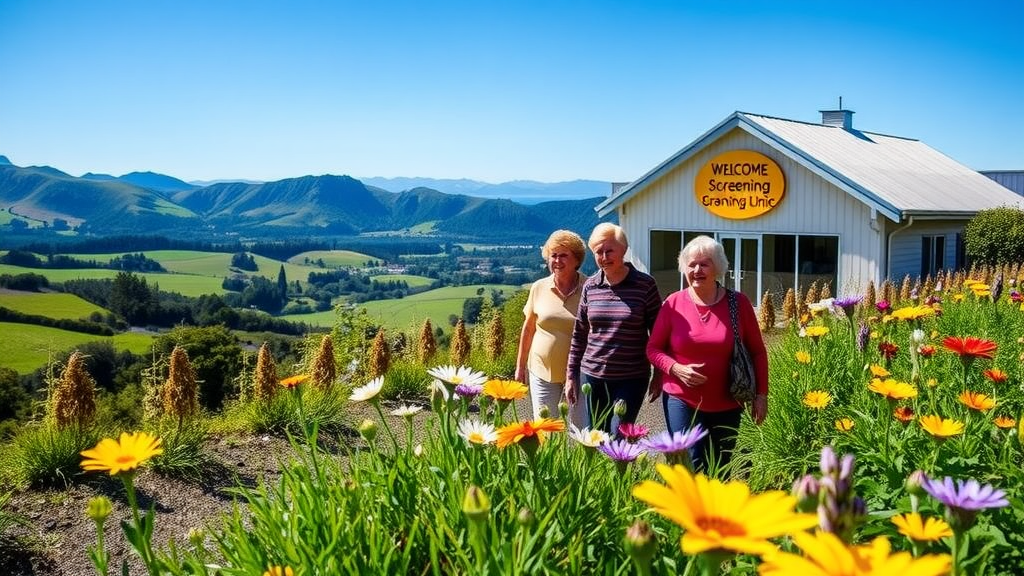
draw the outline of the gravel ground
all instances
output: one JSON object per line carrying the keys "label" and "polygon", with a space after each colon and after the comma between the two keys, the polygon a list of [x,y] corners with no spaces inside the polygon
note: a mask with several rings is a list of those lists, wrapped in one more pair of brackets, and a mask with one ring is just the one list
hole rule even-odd
{"label": "gravel ground", "polygon": [[[121,533],[119,522],[131,516],[120,480],[93,474],[84,482],[77,483],[66,489],[30,490],[18,492],[13,497],[8,509],[28,519],[28,525],[11,530],[14,539],[0,543],[0,574],[7,576],[84,576],[95,573],[87,553],[87,547],[95,542],[95,527],[84,513],[89,499],[100,494],[108,495],[115,508],[106,525],[105,535],[112,573],[119,573],[122,560],[127,558],[133,574],[144,572]],[[141,507],[153,505],[156,515],[153,542],[162,549],[170,540],[187,545],[188,533],[194,529],[216,526],[218,519],[231,510],[233,500],[228,490],[240,484],[254,486],[263,481],[276,479],[279,472],[279,462],[288,457],[290,448],[286,440],[270,436],[211,439],[207,450],[217,463],[200,483],[172,480],[143,469],[135,479]],[[644,404],[638,420],[656,431],[665,427],[659,402]],[[516,408],[520,417],[529,417],[530,409],[528,400],[519,402]],[[353,413],[352,422],[357,423],[364,417],[378,418],[371,408],[364,413]],[[414,421],[423,423],[430,413],[424,410]],[[404,426],[400,418],[395,418],[395,426]]]}

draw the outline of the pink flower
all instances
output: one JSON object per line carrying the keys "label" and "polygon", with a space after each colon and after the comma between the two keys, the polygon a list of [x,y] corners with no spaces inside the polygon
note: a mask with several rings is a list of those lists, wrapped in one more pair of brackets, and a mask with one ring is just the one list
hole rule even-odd
{"label": "pink flower", "polygon": [[629,423],[623,423],[619,425],[618,430],[619,436],[625,439],[630,443],[634,443],[647,436],[650,432],[649,428],[641,424]]}

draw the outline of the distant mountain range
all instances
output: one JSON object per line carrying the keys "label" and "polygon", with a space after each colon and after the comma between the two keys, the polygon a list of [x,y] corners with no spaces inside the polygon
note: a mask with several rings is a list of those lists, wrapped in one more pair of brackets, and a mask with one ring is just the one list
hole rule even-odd
{"label": "distant mountain range", "polygon": [[[0,155],[0,209],[15,218],[77,228],[80,232],[99,234],[143,233],[265,236],[391,234],[534,241],[561,227],[575,230],[584,235],[599,221],[593,208],[611,190],[608,183],[584,180],[551,184],[527,181],[490,184],[469,180],[438,180],[415,178],[367,178],[364,182],[345,175],[304,176],[271,182],[233,181],[199,185],[154,172],[135,172],[119,176],[89,173],[78,178],[48,166],[18,167]],[[464,190],[468,193],[448,193],[452,190]]]}

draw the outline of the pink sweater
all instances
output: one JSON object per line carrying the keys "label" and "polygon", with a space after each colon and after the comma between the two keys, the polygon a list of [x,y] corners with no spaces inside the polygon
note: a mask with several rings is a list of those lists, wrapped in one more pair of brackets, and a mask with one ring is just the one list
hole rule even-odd
{"label": "pink sweater", "polygon": [[[681,399],[689,405],[707,412],[717,412],[734,409],[739,406],[729,395],[727,383],[733,338],[727,297],[723,297],[711,309],[711,313],[706,322],[702,322],[696,306],[690,297],[688,290],[684,289],[669,295],[659,312],[647,346],[647,356],[662,378],[664,392]],[[743,293],[737,293],[740,335],[751,356],[755,368],[758,394],[768,394],[768,369],[767,354],[753,307]],[[668,372],[675,362],[683,364],[705,363],[698,371],[709,379],[704,385],[696,387],[686,386]]]}

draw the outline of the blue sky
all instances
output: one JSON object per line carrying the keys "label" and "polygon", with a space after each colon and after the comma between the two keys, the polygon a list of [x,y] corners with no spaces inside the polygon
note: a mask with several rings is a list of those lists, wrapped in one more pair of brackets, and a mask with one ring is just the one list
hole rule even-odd
{"label": "blue sky", "polygon": [[0,14],[0,152],[17,165],[51,165],[77,176],[88,171],[114,174],[150,170],[189,180],[240,178],[267,180],[326,173],[357,176],[467,178],[493,182],[526,179],[550,182],[578,179],[629,181],[637,178],[736,110],[814,122],[842,96],[859,129],[916,138],[975,169],[1024,169],[1024,2],[791,2],[502,0],[337,2],[4,0]]}

